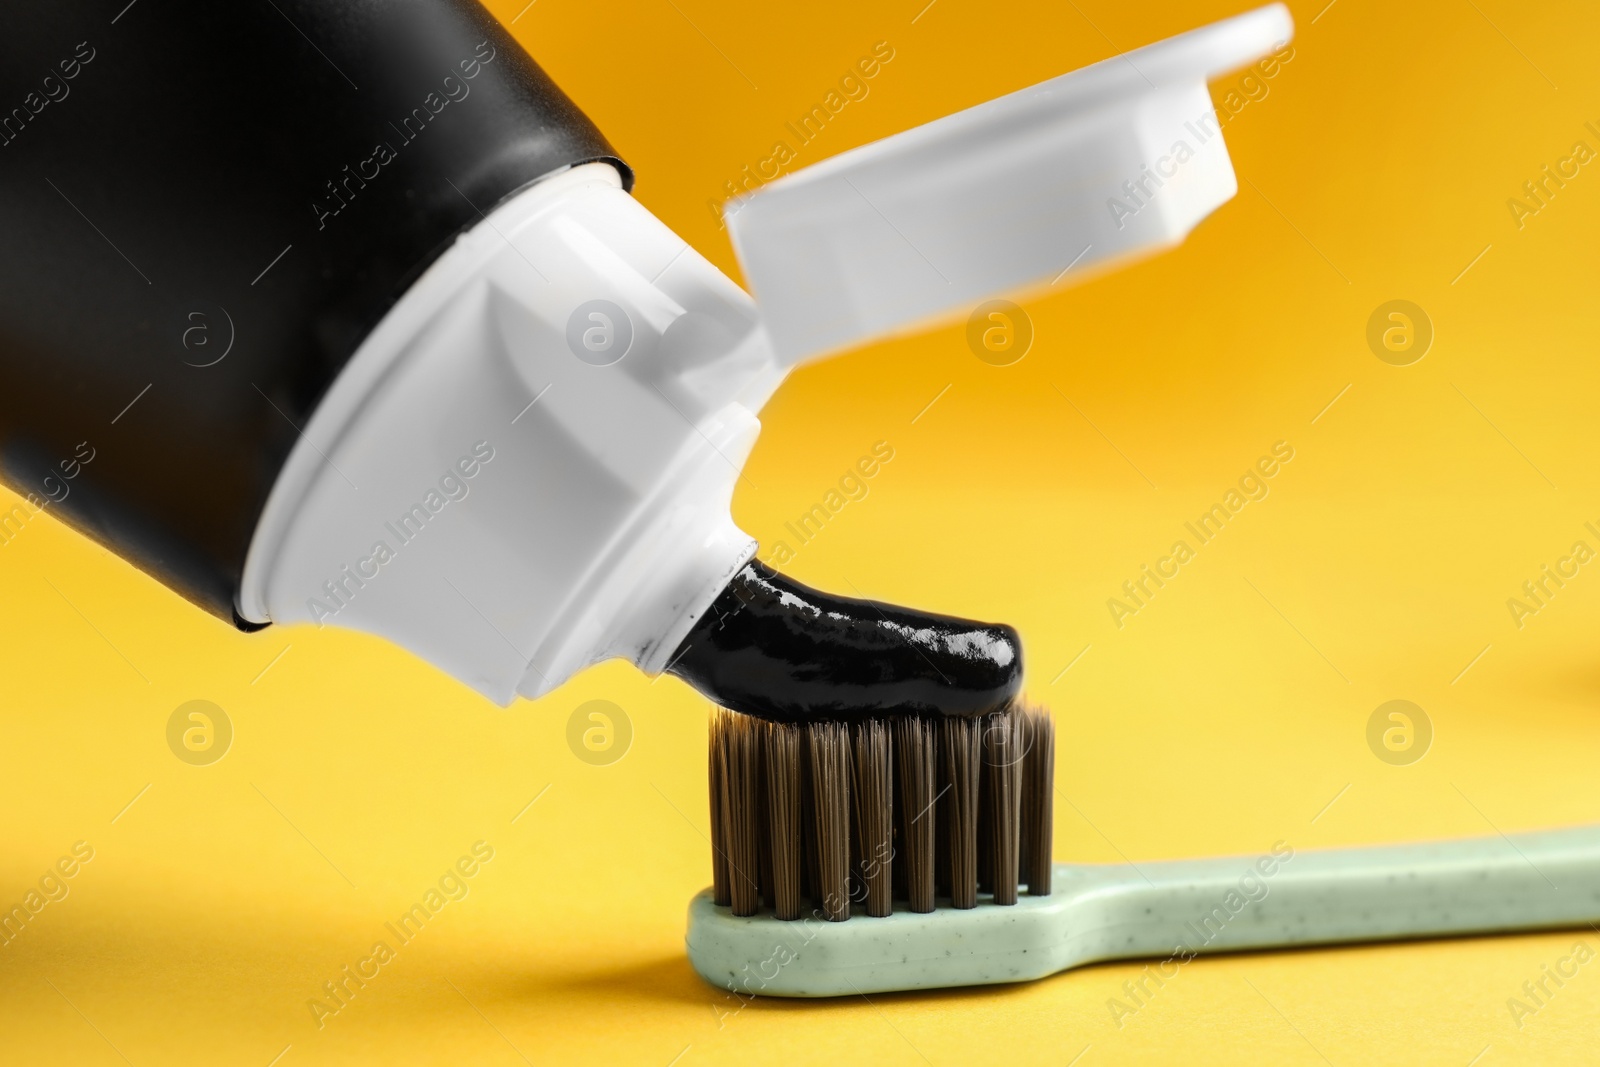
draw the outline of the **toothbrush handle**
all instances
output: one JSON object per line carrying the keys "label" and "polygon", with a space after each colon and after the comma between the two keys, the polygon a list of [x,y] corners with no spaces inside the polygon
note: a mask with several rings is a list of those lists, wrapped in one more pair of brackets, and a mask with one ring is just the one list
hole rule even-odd
{"label": "toothbrush handle", "polygon": [[1096,877],[1091,867],[1057,866],[1057,892],[1081,892],[1084,905],[1099,897],[1102,907],[1088,909],[1093,918],[1072,933],[1079,961],[1150,956],[1185,958],[1192,954],[1311,944],[1400,939],[1457,934],[1593,925],[1600,917],[1600,826],[1445,842],[1300,853],[1281,842],[1262,856],[1152,863]]}

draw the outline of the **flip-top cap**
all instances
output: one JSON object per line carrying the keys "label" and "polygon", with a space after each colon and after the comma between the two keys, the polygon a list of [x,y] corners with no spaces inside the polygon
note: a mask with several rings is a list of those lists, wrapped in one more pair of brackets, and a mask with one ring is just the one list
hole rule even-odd
{"label": "flip-top cap", "polygon": [[851,151],[773,182],[725,208],[734,245],[779,360],[787,365],[920,326],[991,297],[1063,283],[1091,268],[1172,245],[1236,192],[1237,185],[1206,83],[1279,47],[1292,36],[1292,19],[1285,5],[1274,4],[1101,62]]}

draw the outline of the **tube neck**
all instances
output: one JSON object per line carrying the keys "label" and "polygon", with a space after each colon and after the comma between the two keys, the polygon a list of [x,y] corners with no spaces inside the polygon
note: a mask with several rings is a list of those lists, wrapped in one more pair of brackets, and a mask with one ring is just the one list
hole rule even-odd
{"label": "tube neck", "polygon": [[372,334],[317,410],[273,491],[246,563],[240,614],[256,621],[309,621],[378,633],[502,703],[546,693],[589,664],[621,656],[655,672],[756,547],[728,517],[733,485],[760,428],[751,409],[781,381],[748,296],[622,190],[617,171],[598,163],[556,175],[514,197],[461,237],[413,286]]}

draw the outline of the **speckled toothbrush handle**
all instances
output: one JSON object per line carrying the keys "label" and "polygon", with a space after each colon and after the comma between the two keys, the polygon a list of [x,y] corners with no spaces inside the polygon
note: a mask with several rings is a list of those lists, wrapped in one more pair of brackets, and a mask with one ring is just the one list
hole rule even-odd
{"label": "speckled toothbrush handle", "polygon": [[1080,962],[1109,958],[1167,956],[1258,948],[1587,925],[1600,919],[1600,825],[1569,829],[1445,842],[1303,852],[1282,841],[1260,856],[1152,863],[1119,871],[1058,864],[1056,892],[1080,896],[1068,954]]}
{"label": "speckled toothbrush handle", "polygon": [[1022,895],[1012,907],[986,903],[965,911],[944,906],[922,915],[898,909],[890,916],[830,923],[818,915],[783,923],[766,914],[740,918],[713,904],[709,890],[691,902],[687,943],[690,960],[699,973],[718,987],[765,996],[818,997],[1021,981],[1104,959],[1151,958],[1158,974],[1170,977],[1174,966],[1202,953],[1557,927],[1586,927],[1600,920],[1600,826],[1437,843],[1305,852],[1282,842],[1258,856],[1111,865],[1055,864],[1051,896]]}

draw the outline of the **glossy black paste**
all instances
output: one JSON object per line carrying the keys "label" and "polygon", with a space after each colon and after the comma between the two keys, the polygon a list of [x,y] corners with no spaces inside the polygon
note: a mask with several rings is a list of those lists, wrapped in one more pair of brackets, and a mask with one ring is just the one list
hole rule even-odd
{"label": "glossy black paste", "polygon": [[754,560],[737,574],[677,649],[667,669],[724,707],[779,722],[830,719],[851,721],[895,712],[963,716],[995,711],[1016,696],[1022,681],[1021,645],[1017,632],[1008,625],[975,622],[877,602],[825,594],[789,579]]}

